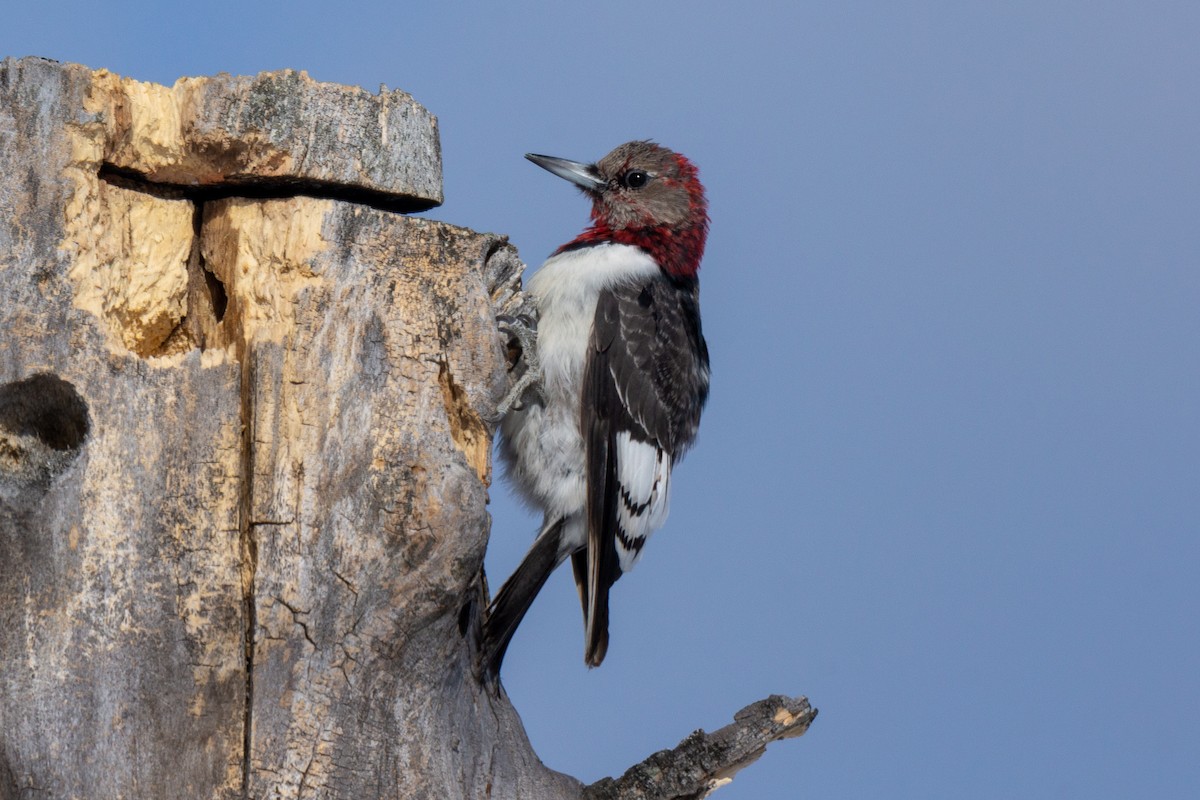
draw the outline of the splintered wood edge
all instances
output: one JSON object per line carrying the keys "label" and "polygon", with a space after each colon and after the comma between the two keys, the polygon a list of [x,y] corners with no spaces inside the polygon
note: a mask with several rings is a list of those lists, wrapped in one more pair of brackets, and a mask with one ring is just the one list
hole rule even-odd
{"label": "splintered wood edge", "polygon": [[735,714],[733,722],[711,733],[698,730],[687,737],[674,749],[659,751],[628,770],[619,778],[605,778],[585,788],[583,795],[584,800],[700,800],[731,781],[735,774],[758,759],[770,743],[780,739],[797,737],[805,733],[817,715],[806,698],[774,695],[750,705]]}

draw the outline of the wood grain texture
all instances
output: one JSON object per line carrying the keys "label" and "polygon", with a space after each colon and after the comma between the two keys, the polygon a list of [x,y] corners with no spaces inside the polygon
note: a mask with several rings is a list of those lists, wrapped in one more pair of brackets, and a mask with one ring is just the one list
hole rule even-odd
{"label": "wood grain texture", "polygon": [[[490,430],[485,420],[507,380],[495,327],[496,307],[519,302],[520,262],[502,238],[380,209],[378,192],[441,197],[433,118],[414,104],[405,114],[426,124],[424,140],[359,127],[365,92],[315,84],[293,73],[249,79],[191,79],[170,90],[54,62],[28,58],[0,65],[0,290],[9,300],[0,308],[0,523],[0,797],[405,797],[528,796],[546,786],[578,786],[537,763],[511,706],[474,680],[472,633],[481,599],[481,565],[489,528]],[[259,177],[332,180],[371,193],[288,197],[286,181],[264,196],[242,197],[219,170],[188,172],[228,164],[239,136],[253,141],[242,168]],[[37,376],[50,375],[76,394],[89,431],[66,447],[33,417],[68,418],[73,409]],[[194,194],[157,181],[207,181],[225,193]],[[287,155],[287,132],[304,133],[304,156]],[[364,144],[348,161],[339,125]],[[263,111],[265,94],[277,97],[278,114]],[[105,174],[114,162],[137,173]]]}

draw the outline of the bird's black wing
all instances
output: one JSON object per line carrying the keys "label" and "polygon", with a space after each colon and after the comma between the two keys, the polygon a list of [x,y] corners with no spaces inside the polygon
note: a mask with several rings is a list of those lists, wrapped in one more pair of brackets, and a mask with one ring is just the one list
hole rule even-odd
{"label": "bird's black wing", "polygon": [[584,372],[581,426],[586,445],[588,537],[587,551],[572,558],[584,605],[587,628],[585,662],[595,667],[603,660],[607,646],[608,589],[637,560],[648,536],[666,520],[671,468],[694,440],[709,384],[708,354],[700,326],[697,282],[655,278],[602,292],[598,301]]}

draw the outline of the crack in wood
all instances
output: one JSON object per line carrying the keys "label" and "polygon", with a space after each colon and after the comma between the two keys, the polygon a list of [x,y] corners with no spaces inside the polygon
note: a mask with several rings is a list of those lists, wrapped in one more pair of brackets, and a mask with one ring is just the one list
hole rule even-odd
{"label": "crack in wood", "polygon": [[257,627],[257,613],[255,593],[255,581],[258,555],[252,520],[254,463],[254,375],[252,354],[248,353],[242,362],[241,409],[243,434],[242,449],[242,474],[239,521],[242,562],[243,595],[245,614],[245,681],[242,762],[242,797],[249,800],[252,768],[255,634]]}
{"label": "crack in wood", "polygon": [[138,171],[105,162],[99,168],[99,179],[130,190],[141,192],[165,199],[185,199],[200,203],[229,198],[272,199],[285,199],[300,196],[342,201],[370,207],[382,211],[404,214],[420,212],[438,206],[434,201],[338,182],[283,176],[265,177],[261,176],[227,177],[223,182],[204,184],[185,184],[157,181]]}

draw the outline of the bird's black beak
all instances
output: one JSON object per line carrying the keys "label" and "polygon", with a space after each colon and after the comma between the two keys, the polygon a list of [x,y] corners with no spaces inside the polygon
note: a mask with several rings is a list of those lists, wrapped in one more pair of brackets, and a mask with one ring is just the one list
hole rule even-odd
{"label": "bird's black beak", "polygon": [[599,192],[606,188],[606,184],[600,177],[596,169],[595,165],[576,162],[560,158],[536,154],[525,154],[527,159],[556,175],[573,183],[586,191],[593,192]]}

